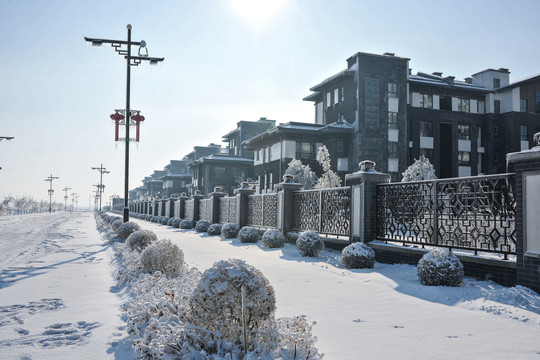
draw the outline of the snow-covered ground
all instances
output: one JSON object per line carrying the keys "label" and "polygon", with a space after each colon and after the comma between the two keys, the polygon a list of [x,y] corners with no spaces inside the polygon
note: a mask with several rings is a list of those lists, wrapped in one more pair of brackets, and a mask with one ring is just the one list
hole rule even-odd
{"label": "snow-covered ground", "polygon": [[[425,287],[418,282],[415,266],[376,264],[373,270],[346,270],[340,264],[340,252],[326,250],[320,258],[302,258],[292,244],[280,249],[264,249],[261,244],[241,244],[236,238],[232,240],[132,219],[161,238],[169,238],[183,250],[188,265],[197,267],[202,272],[219,259],[239,258],[260,269],[274,287],[276,293],[278,317],[304,315],[310,321],[317,321],[312,331],[318,338],[319,352],[325,353],[327,359],[444,359],[451,358],[474,359],[540,359],[540,295],[523,287],[505,288],[491,282],[478,281],[467,278],[461,288]],[[91,213],[55,213],[0,218],[0,358],[17,359],[131,359],[136,356],[130,350],[120,308],[124,301],[113,277],[112,249],[104,245]]]}

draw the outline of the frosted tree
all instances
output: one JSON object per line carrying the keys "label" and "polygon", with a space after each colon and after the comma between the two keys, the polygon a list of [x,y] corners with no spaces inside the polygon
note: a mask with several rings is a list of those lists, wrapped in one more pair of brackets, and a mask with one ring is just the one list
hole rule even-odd
{"label": "frosted tree", "polygon": [[415,162],[406,169],[402,174],[402,182],[418,181],[427,180],[431,180],[436,179],[435,171],[433,166],[428,159],[422,154],[419,159],[415,160]]}
{"label": "frosted tree", "polygon": [[331,162],[330,155],[325,145],[319,148],[317,154],[316,159],[323,168],[323,173],[321,177],[317,181],[316,188],[319,189],[326,188],[341,187],[341,180],[337,174],[331,170]]}
{"label": "frosted tree", "polygon": [[310,169],[309,165],[303,165],[301,161],[293,158],[289,164],[284,174],[289,174],[293,176],[293,181],[302,184],[304,187],[304,189],[313,189],[317,182],[317,178],[314,172]]}

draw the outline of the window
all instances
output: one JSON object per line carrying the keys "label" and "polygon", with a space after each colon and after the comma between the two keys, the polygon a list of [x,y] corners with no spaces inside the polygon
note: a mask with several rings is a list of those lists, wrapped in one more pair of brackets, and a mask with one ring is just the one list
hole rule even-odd
{"label": "window", "polygon": [[394,112],[389,112],[388,115],[388,128],[391,129],[398,129],[398,120],[397,116],[398,114]]}
{"label": "window", "polygon": [[272,147],[268,147],[268,162],[272,161]]}
{"label": "window", "polygon": [[459,98],[458,101],[458,111],[463,112],[470,112],[470,100],[468,99]]}
{"label": "window", "polygon": [[396,142],[388,142],[388,157],[391,158],[398,158],[398,143]]}
{"label": "window", "polygon": [[256,161],[260,161],[260,151],[262,150],[257,150],[255,151],[256,157]]}
{"label": "window", "polygon": [[340,90],[340,100],[341,102],[344,101],[345,98],[344,93],[345,95],[344,87],[341,87]]}
{"label": "window", "polygon": [[392,97],[397,98],[398,96],[398,85],[395,83],[390,82],[389,84],[388,82],[388,97]]}
{"label": "window", "polygon": [[520,125],[520,140],[523,141],[528,141],[528,137],[527,135],[528,131],[528,127],[525,125]]}
{"label": "window", "polygon": [[477,140],[477,145],[478,147],[482,147],[483,142],[482,139],[483,127],[479,125],[477,128],[478,133]]}
{"label": "window", "polygon": [[477,113],[483,113],[485,112],[484,105],[485,104],[484,101],[480,101],[480,99],[477,103]]}
{"label": "window", "polygon": [[433,108],[433,96],[430,94],[420,94],[420,107],[427,108]]}
{"label": "window", "polygon": [[535,111],[536,113],[540,113],[540,91],[536,91],[535,94]]}
{"label": "window", "polygon": [[326,97],[326,106],[329,107],[332,105],[332,94],[331,92],[327,92]]}
{"label": "window", "polygon": [[337,152],[339,153],[343,153],[344,149],[344,142],[342,141],[338,141],[337,144]]}
{"label": "window", "polygon": [[461,140],[470,140],[470,126],[468,125],[462,124],[458,124],[458,139]]}
{"label": "window", "polygon": [[494,135],[498,135],[498,126],[494,126],[493,129],[493,133]]}
{"label": "window", "polygon": [[419,122],[420,128],[420,136],[423,137],[433,137],[433,127],[431,122],[425,121],[421,121]]}
{"label": "window", "polygon": [[470,166],[470,152],[463,151],[459,151],[458,154],[458,165],[463,166]]}
{"label": "window", "polygon": [[500,112],[500,100],[494,100],[494,113],[499,114]]}
{"label": "window", "polygon": [[493,88],[495,89],[500,88],[500,79],[496,78],[494,78],[493,81]]}
{"label": "window", "polygon": [[451,111],[452,109],[452,98],[449,96],[440,96],[440,110],[444,110]]}
{"label": "window", "polygon": [[520,99],[520,112],[527,112],[528,110],[528,103],[527,99]]}
{"label": "window", "polygon": [[316,150],[315,149],[316,145],[308,142],[296,142],[296,159],[303,160],[311,160],[315,159]]}
{"label": "window", "polygon": [[337,104],[339,101],[339,90],[337,87],[334,91],[334,97],[333,95],[334,100],[334,104]]}

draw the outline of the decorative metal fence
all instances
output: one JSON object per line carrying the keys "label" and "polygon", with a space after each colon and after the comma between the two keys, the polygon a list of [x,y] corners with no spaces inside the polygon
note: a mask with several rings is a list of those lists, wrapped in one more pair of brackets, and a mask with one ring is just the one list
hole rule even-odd
{"label": "decorative metal fence", "polygon": [[236,195],[231,197],[224,197],[220,198],[220,202],[219,223],[237,223],[237,199]]}
{"label": "decorative metal fence", "polygon": [[503,254],[506,259],[509,254],[516,254],[516,228],[515,219],[516,203],[514,193],[515,178],[513,174],[496,175],[414,182],[382,184],[377,185],[377,238],[380,240],[427,245],[464,249],[474,251],[491,252]]}
{"label": "decorative metal fence", "polygon": [[266,194],[248,195],[248,208],[247,225],[252,226],[266,228],[277,228],[277,193],[273,193],[271,194]]}
{"label": "decorative metal fence", "polygon": [[351,231],[351,187],[341,187],[339,188],[294,191],[293,196],[293,231],[305,231],[307,230],[316,231],[322,234],[350,237]]}
{"label": "decorative metal fence", "polygon": [[210,198],[206,199],[201,199],[199,203],[199,219],[202,220],[211,222],[212,220],[212,200],[213,199]]}
{"label": "decorative metal fence", "polygon": [[194,199],[190,199],[185,201],[185,219],[193,221],[194,220],[194,216],[193,212],[194,208]]}

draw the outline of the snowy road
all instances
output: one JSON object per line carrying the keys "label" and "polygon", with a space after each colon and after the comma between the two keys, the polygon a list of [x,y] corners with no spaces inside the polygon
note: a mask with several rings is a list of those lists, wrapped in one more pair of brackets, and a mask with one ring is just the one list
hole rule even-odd
{"label": "snowy road", "polygon": [[115,358],[114,350],[121,354],[123,346],[112,346],[126,336],[120,316],[121,299],[114,291],[115,283],[111,274],[112,269],[110,265],[112,249],[102,246],[102,239],[96,229],[92,213],[59,213],[37,214],[0,218],[0,359],[96,359]]}

